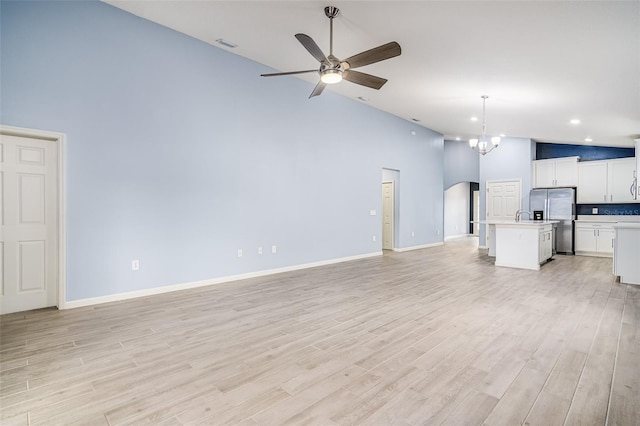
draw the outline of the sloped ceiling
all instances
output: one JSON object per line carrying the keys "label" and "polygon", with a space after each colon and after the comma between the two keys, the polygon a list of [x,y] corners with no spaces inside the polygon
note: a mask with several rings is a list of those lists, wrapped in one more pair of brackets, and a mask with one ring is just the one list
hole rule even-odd
{"label": "sloped ceiling", "polygon": [[[374,107],[444,134],[446,139],[467,139],[481,132],[482,95],[487,95],[487,134],[532,138],[539,141],[609,146],[632,147],[634,138],[640,137],[640,2],[636,1],[356,1],[237,1],[105,0],[109,4],[265,65],[264,72],[316,69],[318,63],[293,36],[300,32],[311,36],[328,55],[329,47],[329,21],[322,12],[326,5],[338,6],[340,13],[334,22],[334,55],[344,58],[390,41],[397,41],[402,47],[402,56],[365,67],[361,71],[386,78],[390,81],[379,91],[344,82],[327,88]],[[277,78],[301,78],[310,82],[309,92],[318,79],[315,73]],[[225,39],[238,45],[233,49],[220,45],[217,39]],[[570,124],[571,119],[580,119],[580,124]],[[266,77],[263,84],[273,84]]]}

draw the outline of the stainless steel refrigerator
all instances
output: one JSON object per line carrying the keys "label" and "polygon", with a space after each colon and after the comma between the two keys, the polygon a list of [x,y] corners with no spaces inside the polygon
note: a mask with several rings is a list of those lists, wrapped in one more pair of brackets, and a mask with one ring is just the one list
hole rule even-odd
{"label": "stainless steel refrigerator", "polygon": [[576,188],[550,188],[548,189],[533,189],[530,193],[530,209],[534,217],[542,215],[542,219],[547,220],[556,220],[560,221],[557,226],[555,234],[555,249],[557,253],[570,254],[575,254],[574,247],[574,221],[576,218]]}

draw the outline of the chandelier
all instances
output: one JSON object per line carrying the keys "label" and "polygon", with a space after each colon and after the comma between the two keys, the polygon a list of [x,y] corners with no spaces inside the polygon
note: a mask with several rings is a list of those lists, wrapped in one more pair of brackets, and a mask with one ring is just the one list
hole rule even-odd
{"label": "chandelier", "polygon": [[469,140],[469,144],[472,149],[478,149],[479,154],[485,155],[493,150],[499,146],[500,141],[500,137],[491,137],[491,146],[489,149],[489,145],[486,139],[486,132],[485,109],[485,104],[488,97],[487,95],[482,95],[483,103],[482,131],[481,139],[474,138]]}

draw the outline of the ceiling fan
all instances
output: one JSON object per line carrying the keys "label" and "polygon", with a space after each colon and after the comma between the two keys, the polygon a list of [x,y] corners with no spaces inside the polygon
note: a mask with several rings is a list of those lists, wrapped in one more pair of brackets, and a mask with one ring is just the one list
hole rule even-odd
{"label": "ceiling fan", "polygon": [[386,83],[386,79],[357,71],[352,69],[361,67],[401,55],[401,46],[396,42],[391,42],[352,56],[342,61],[333,55],[333,19],[339,14],[339,9],[332,6],[324,7],[325,14],[330,20],[330,54],[326,56],[310,36],[300,33],[294,35],[310,54],[320,62],[320,69],[263,74],[260,76],[267,77],[289,75],[316,72],[320,74],[320,80],[314,89],[309,98],[320,95],[327,84],[334,84],[339,82],[343,79],[351,82],[378,90]]}

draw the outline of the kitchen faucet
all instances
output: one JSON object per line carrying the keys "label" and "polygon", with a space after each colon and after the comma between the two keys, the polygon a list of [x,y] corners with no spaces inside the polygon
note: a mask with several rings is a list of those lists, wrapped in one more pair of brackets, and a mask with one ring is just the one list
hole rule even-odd
{"label": "kitchen faucet", "polygon": [[515,218],[516,222],[519,222],[522,214],[526,214],[530,217],[528,218],[531,219],[531,212],[522,210],[517,210]]}

